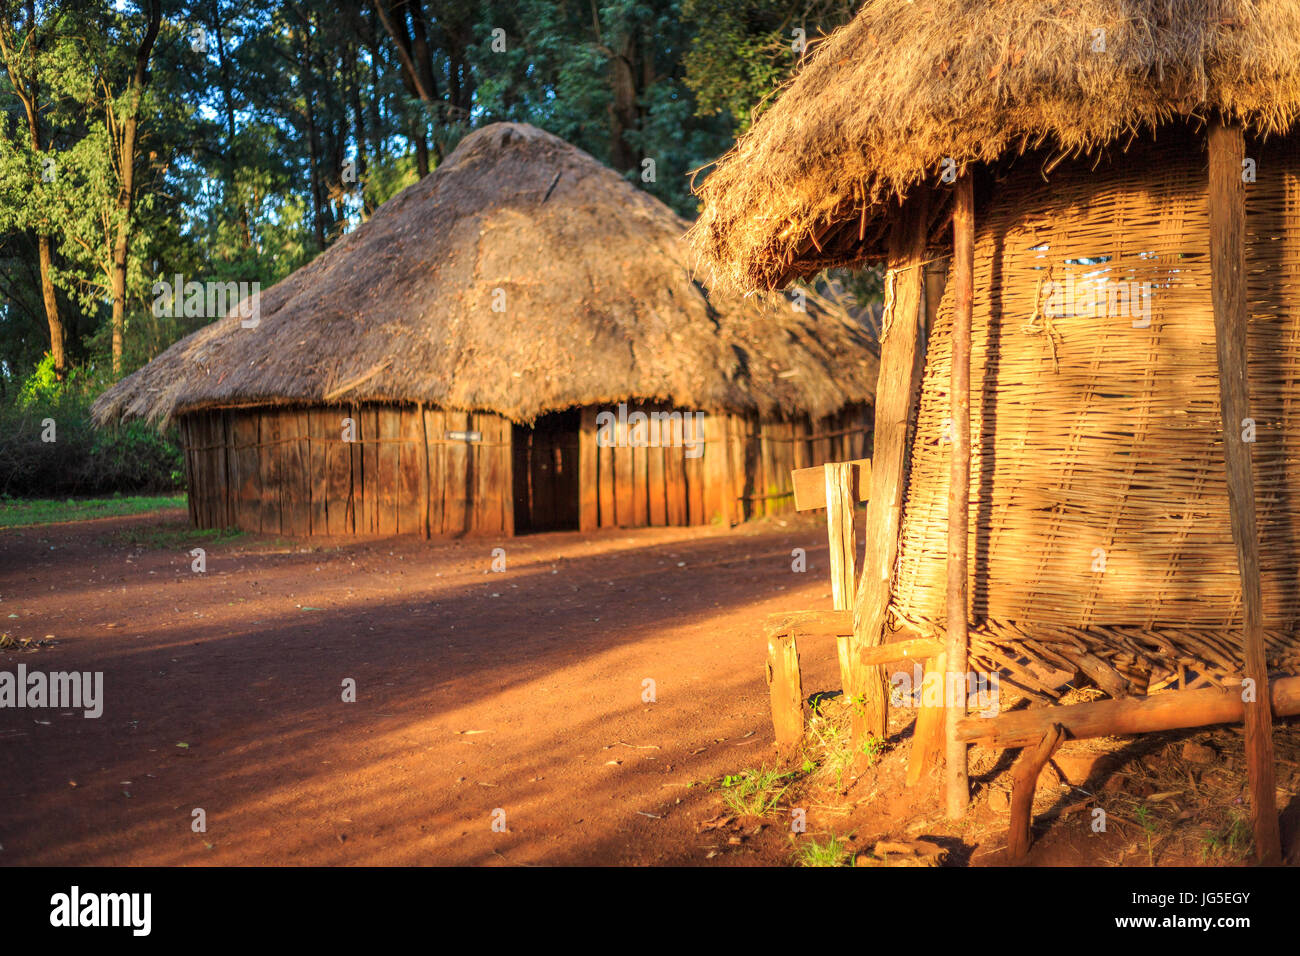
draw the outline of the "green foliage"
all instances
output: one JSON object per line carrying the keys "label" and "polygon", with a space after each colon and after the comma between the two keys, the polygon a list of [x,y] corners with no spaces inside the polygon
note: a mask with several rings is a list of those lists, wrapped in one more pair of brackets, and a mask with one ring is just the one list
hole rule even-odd
{"label": "green foliage", "polygon": [[744,816],[761,816],[775,809],[784,795],[794,774],[789,772],[783,773],[773,769],[763,768],[757,770],[749,769],[724,776],[719,785],[724,802],[734,813]]}
{"label": "green foliage", "polygon": [[[11,499],[0,496],[0,527],[17,527],[146,513],[171,508],[184,508],[187,500],[183,496],[123,496],[110,498],[74,499]],[[184,540],[206,536],[205,532],[186,529],[190,534]]]}
{"label": "green foliage", "polygon": [[730,115],[736,133],[744,132],[771,102],[773,93],[794,74],[809,43],[849,21],[859,4],[853,0],[685,0],[682,13],[692,33],[689,51],[684,57],[685,83],[695,93],[699,115]]}
{"label": "green foliage", "polygon": [[823,843],[810,839],[801,842],[797,845],[796,862],[800,867],[840,867],[849,865],[851,857],[851,851],[848,845],[836,836],[832,836]]}
{"label": "green foliage", "polygon": [[183,485],[183,458],[174,434],[165,435],[140,421],[117,428],[102,430],[92,425],[89,408],[100,384],[94,372],[75,367],[62,383],[56,379],[48,355],[19,389],[13,401],[0,404],[0,496],[92,495],[119,492],[171,491]]}

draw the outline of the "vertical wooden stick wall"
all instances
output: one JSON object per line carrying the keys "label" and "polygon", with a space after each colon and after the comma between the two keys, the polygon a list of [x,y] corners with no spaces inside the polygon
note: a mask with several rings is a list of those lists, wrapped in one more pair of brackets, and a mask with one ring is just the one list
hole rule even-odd
{"label": "vertical wooden stick wall", "polygon": [[1256,855],[1260,863],[1278,864],[1281,858],[1279,827],[1275,798],[1274,764],[1269,687],[1263,637],[1262,601],[1251,450],[1243,438],[1244,420],[1250,416],[1247,372],[1246,227],[1245,186],[1241,176],[1245,150],[1242,127],[1214,121],[1208,130],[1211,281],[1231,525],[1239,563],[1244,621],[1244,676],[1254,682],[1254,700],[1244,701],[1247,765],[1252,801],[1251,811]]}
{"label": "vertical wooden stick wall", "polygon": [[946,807],[949,820],[961,819],[967,809],[969,797],[967,766],[967,745],[956,737],[956,725],[966,714],[968,655],[967,613],[968,529],[970,490],[970,350],[973,291],[974,195],[971,172],[966,172],[957,183],[953,221],[954,254],[953,258],[954,300],[950,403],[952,420],[951,473],[948,505],[947,606],[947,677],[945,690],[946,716]]}

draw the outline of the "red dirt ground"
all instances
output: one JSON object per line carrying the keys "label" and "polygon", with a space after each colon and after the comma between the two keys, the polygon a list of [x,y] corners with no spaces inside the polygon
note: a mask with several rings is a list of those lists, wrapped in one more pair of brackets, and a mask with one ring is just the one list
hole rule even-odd
{"label": "red dirt ground", "polygon": [[[651,864],[703,862],[710,841],[695,834],[695,820],[716,814],[717,795],[698,783],[767,759],[771,738],[759,623],[772,610],[829,606],[824,525],[814,520],[757,523],[730,530],[659,529],[433,543],[401,538],[311,546],[243,537],[218,543],[189,537],[182,512],[0,531],[0,629],[16,640],[53,637],[55,644],[36,651],[0,651],[0,669],[103,671],[106,705],[99,720],[53,710],[0,709],[0,864]],[[834,684],[834,654],[829,646],[808,662],[811,683]],[[793,547],[810,551],[807,574],[791,573]],[[207,573],[192,572],[190,546],[206,547]],[[496,546],[506,548],[506,572],[488,573]],[[207,833],[191,832],[192,809],[206,810]],[[357,702],[342,703],[342,680],[356,679]],[[506,810],[507,833],[490,828],[497,807]],[[655,681],[656,703],[642,702],[645,678]]]}
{"label": "red dirt ground", "polygon": [[[0,649],[0,669],[103,671],[106,703],[99,720],[56,710],[0,709],[0,864],[290,864],[783,864],[792,861],[792,838],[780,815],[712,829],[701,825],[724,814],[715,784],[722,775],[773,761],[761,625],[768,612],[830,607],[824,525],[818,516],[756,522],[733,529],[659,529],[431,543],[401,538],[316,544],[243,537],[217,542],[196,537],[179,512],[0,531],[0,630],[16,641],[54,641],[35,650]],[[883,835],[926,836],[950,847],[950,864],[995,862],[1002,828],[979,799],[965,828],[944,825],[934,777],[912,792],[899,786],[907,748],[895,747],[851,788],[843,806],[809,804],[809,836],[855,830],[859,851]],[[1043,837],[1030,863],[1148,862],[1150,849],[1125,832],[1097,844],[1079,813]],[[805,691],[832,690],[839,684],[833,643],[814,639],[800,642]],[[206,547],[207,573],[193,573],[189,548]],[[791,549],[808,550],[807,573],[791,573]],[[506,548],[507,571],[490,573],[493,547]],[[896,743],[906,736],[911,715],[894,712]],[[190,829],[195,807],[206,810],[207,833]],[[357,702],[341,701],[343,679],[356,680]],[[655,681],[655,703],[641,699],[646,678]],[[506,832],[491,828],[496,809],[505,810]]]}

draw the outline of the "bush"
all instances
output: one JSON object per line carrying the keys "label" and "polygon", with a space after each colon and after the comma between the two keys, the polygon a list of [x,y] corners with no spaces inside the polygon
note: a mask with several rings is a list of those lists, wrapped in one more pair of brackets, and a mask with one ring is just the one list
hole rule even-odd
{"label": "bush", "polygon": [[120,493],[169,492],[184,486],[182,453],[174,428],[164,435],[139,421],[101,431],[92,424],[90,406],[100,383],[91,381],[85,373],[73,372],[62,383],[54,379],[45,361],[26,382],[13,402],[0,405],[0,495],[15,497],[42,497]]}

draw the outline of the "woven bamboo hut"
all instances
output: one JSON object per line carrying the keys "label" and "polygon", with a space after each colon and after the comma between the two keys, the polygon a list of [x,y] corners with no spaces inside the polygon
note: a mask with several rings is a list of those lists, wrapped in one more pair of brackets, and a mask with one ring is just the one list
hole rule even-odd
{"label": "woven bamboo hut", "polygon": [[[1300,417],[1292,411],[1300,396],[1300,133],[1300,2],[1235,0],[869,0],[853,21],[815,47],[793,82],[698,188],[704,206],[691,238],[718,284],[741,291],[776,289],[828,266],[883,262],[890,296],[881,351],[866,568],[857,590],[853,637],[860,654],[905,629],[940,641],[948,670],[1000,672],[1004,710],[1016,696],[1050,706],[1081,677],[1138,710],[1165,689],[1226,701],[1238,721],[1245,716],[1260,855],[1276,858],[1267,683],[1300,670]],[[1029,743],[948,710],[949,813],[965,806],[965,740]],[[1071,734],[1086,735],[1069,707],[1054,707],[1038,720],[1032,742],[1058,719]],[[1176,724],[1104,724],[1111,732],[1213,723],[1188,703]]]}
{"label": "woven bamboo hut", "polygon": [[869,338],[847,312],[809,290],[795,298],[709,294],[694,279],[683,219],[576,148],[529,125],[497,124],[474,132],[434,173],[387,202],[367,222],[263,295],[255,325],[237,310],[190,335],[104,393],[93,408],[100,425],[135,417],[180,426],[193,524],[292,535],[516,533],[531,530],[732,522],[790,507],[790,468],[866,452],[877,361]]}

